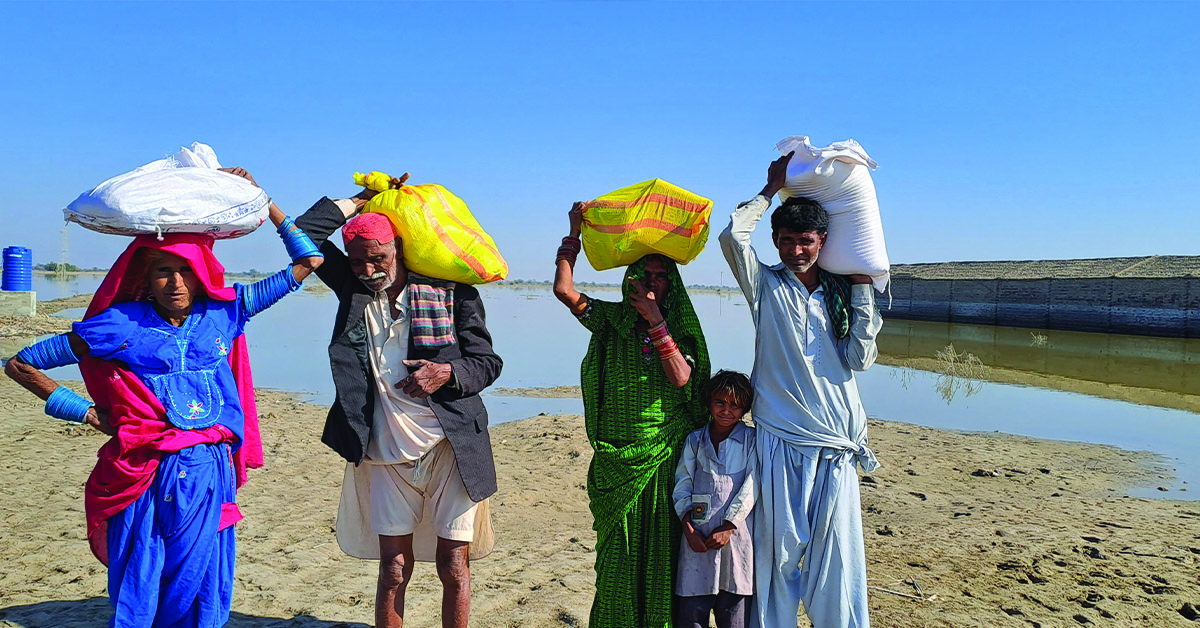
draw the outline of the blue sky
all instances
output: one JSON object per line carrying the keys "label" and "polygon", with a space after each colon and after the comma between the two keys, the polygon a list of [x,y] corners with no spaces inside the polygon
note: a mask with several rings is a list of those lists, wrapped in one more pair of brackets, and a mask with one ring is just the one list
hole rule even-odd
{"label": "blue sky", "polygon": [[[439,182],[464,198],[507,256],[513,278],[548,279],[570,203],[657,176],[714,199],[714,234],[707,250],[684,272],[689,283],[717,283],[726,269],[714,239],[734,205],[760,190],[776,140],[806,134],[819,144],[854,137],[881,166],[875,175],[892,263],[987,259],[1028,259],[1200,253],[1200,140],[1199,3],[419,3],[415,4],[155,3],[72,4],[0,3],[0,245],[31,246],[37,263],[58,259],[62,207],[99,182],[198,140],[211,144],[227,165],[244,165],[286,210],[297,215],[322,195],[350,196],[354,170],[411,171],[414,182]],[[274,235],[264,231],[218,246],[217,253],[230,269],[282,267],[287,260]],[[72,263],[107,267],[126,242],[70,226]],[[587,270],[581,277],[616,280]]]}

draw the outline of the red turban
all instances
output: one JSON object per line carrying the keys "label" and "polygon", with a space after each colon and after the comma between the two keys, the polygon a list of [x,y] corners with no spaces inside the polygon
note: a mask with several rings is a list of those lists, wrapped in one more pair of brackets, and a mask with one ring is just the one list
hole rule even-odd
{"label": "red turban", "polygon": [[389,219],[381,213],[364,213],[348,221],[342,228],[343,244],[347,245],[356,238],[373,239],[382,243],[392,242],[397,236]]}

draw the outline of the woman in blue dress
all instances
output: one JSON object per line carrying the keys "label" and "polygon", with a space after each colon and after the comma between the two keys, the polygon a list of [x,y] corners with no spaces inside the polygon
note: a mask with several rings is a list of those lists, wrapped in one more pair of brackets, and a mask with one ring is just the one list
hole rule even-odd
{"label": "woman in blue dress", "polygon": [[[23,349],[4,368],[10,377],[46,401],[46,413],[59,419],[92,425],[112,437],[102,448],[84,493],[88,535],[94,554],[109,567],[109,592],[114,614],[111,625],[120,628],[205,628],[222,626],[228,621],[232,596],[235,540],[233,526],[242,518],[234,499],[249,467],[262,466],[262,453],[243,329],[249,320],[295,289],[320,265],[321,255],[308,237],[272,202],[269,213],[293,262],[275,275],[249,285],[225,286],[222,266],[212,254],[213,238],[196,233],[136,237],[106,277],[83,318],[68,332]],[[93,403],[49,378],[41,370],[78,362]],[[254,180],[241,168],[226,171]]]}

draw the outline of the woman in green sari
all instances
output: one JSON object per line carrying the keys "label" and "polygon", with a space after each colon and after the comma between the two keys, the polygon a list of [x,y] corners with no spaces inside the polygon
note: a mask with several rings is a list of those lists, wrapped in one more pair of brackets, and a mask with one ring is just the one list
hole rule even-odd
{"label": "woman in green sari", "polygon": [[679,451],[687,435],[708,421],[699,394],[709,375],[709,359],[702,330],[674,262],[659,255],[647,255],[627,269],[620,303],[591,299],[574,289],[573,267],[580,248],[582,204],[576,203],[570,212],[571,232],[563,241],[556,263],[555,294],[592,334],[581,375],[587,435],[595,453],[588,474],[588,492],[597,535],[596,590],[589,623],[595,628],[663,628],[671,625],[675,557],[681,532],[671,499]]}

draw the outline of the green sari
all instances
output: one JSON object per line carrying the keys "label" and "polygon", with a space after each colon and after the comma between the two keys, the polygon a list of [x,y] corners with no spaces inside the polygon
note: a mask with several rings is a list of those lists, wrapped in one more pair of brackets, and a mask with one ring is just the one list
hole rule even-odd
{"label": "green sari", "polygon": [[709,376],[709,358],[701,327],[674,262],[660,257],[667,269],[670,285],[663,305],[668,329],[682,353],[692,361],[692,375],[683,387],[675,387],[667,377],[657,353],[633,327],[640,316],[628,302],[629,276],[641,277],[647,256],[628,268],[623,286],[624,299],[618,303],[588,299],[588,308],[578,319],[592,334],[581,377],[587,435],[595,453],[588,474],[588,492],[597,535],[596,592],[589,623],[595,628],[663,628],[671,625],[675,559],[681,533],[679,520],[673,511],[674,474],[682,444],[689,433],[707,423],[708,415],[701,401],[701,391]]}

